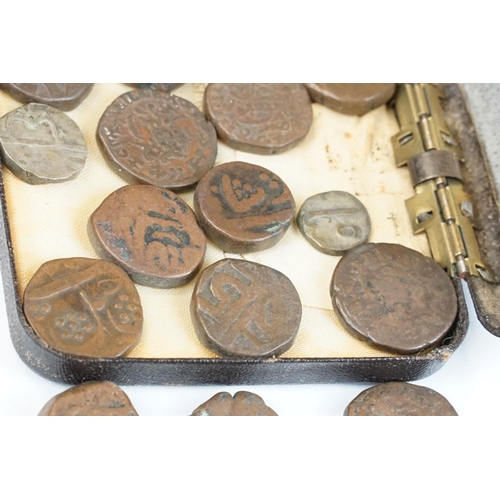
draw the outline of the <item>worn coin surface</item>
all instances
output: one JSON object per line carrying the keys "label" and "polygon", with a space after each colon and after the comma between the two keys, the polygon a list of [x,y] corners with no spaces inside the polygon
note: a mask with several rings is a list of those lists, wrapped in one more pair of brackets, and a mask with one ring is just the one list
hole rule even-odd
{"label": "worn coin surface", "polygon": [[246,391],[239,391],[232,396],[227,392],[221,392],[216,394],[211,398],[193,411],[192,416],[278,416],[277,413],[267,406],[261,397],[253,393]]}
{"label": "worn coin surface", "polygon": [[344,413],[345,416],[457,416],[457,413],[451,404],[441,395],[432,389],[412,384],[401,382],[389,382],[372,387],[360,393],[347,407]]}
{"label": "worn coin surface", "polygon": [[341,191],[331,191],[310,196],[302,206],[297,217],[297,224],[304,237],[318,250],[329,255],[341,255],[348,250],[366,242],[371,229],[371,223],[369,215],[363,204],[351,194]]}
{"label": "worn coin surface", "polygon": [[171,189],[181,189],[195,184],[214,164],[217,151],[217,142],[215,128],[192,103],[169,93],[146,89],[141,89],[126,93],[118,97],[105,111],[99,122],[97,134],[105,153],[113,163],[144,183]]}
{"label": "worn coin surface", "polygon": [[199,276],[194,289],[191,302],[191,316],[197,335],[204,346],[224,356],[262,358],[280,355],[291,347],[295,339],[300,323],[302,311],[299,295],[292,283],[285,275],[269,267],[248,261],[232,259],[224,259],[206,268]]}
{"label": "worn coin surface", "polygon": [[24,311],[28,321],[36,333],[52,348],[70,354],[93,357],[117,357],[125,354],[134,347],[139,340],[142,332],[143,316],[140,298],[134,285],[125,272],[114,264],[107,261],[83,258],[69,258],[50,261],[41,266],[27,285],[24,295]]}
{"label": "worn coin surface", "polygon": [[310,83],[305,85],[313,101],[320,103],[333,110],[348,115],[363,115],[376,108],[386,103],[393,95],[395,91],[395,83]]}
{"label": "worn coin surface", "polygon": [[108,196],[90,217],[88,229],[90,238],[98,254],[103,258],[107,258],[126,270],[134,281],[142,285],[164,288],[170,288],[185,284],[193,278],[201,267],[206,249],[206,238],[197,223],[193,211],[177,196],[168,190],[146,185],[123,186]]}
{"label": "worn coin surface", "polygon": [[236,149],[253,153],[264,154],[274,154],[288,150],[302,140],[306,135],[312,123],[312,106],[307,92],[303,84],[209,84],[205,92],[204,107],[206,115],[215,126],[218,135],[221,141]]}
{"label": "worn coin surface", "polygon": [[90,93],[94,84],[90,83],[2,83],[0,88],[8,93],[15,99],[23,103],[29,103],[34,102],[48,105],[63,111],[69,111],[77,107]]}
{"label": "worn coin surface", "polygon": [[125,392],[112,382],[106,381],[84,382],[57,395],[47,402],[39,413],[38,416],[138,416],[136,411]]}
{"label": "worn coin surface", "polygon": [[49,106],[42,104],[32,103],[18,108],[0,118],[0,144],[3,163],[18,177],[29,184],[41,184],[67,181],[77,176],[84,167],[87,156],[87,146],[82,132],[76,123],[63,113]]}
{"label": "worn coin surface", "polygon": [[443,269],[433,260],[413,250],[400,245],[381,243],[368,243],[352,250],[345,254],[338,263],[332,278],[330,291],[334,309],[348,331],[356,337],[385,350],[403,354],[415,353],[436,345],[444,338],[454,322],[457,312],[457,296],[451,281]]}
{"label": "worn coin surface", "polygon": [[138,88],[156,90],[166,92],[170,92],[175,89],[182,85],[182,83],[137,83],[132,85],[136,86]]}
{"label": "worn coin surface", "polygon": [[295,209],[295,202],[289,189],[279,176],[262,167],[242,162],[231,162],[214,167],[201,179],[196,188],[194,198],[194,207],[199,223],[209,238],[224,251],[232,253],[243,253],[263,250],[275,245],[284,235],[293,220]]}

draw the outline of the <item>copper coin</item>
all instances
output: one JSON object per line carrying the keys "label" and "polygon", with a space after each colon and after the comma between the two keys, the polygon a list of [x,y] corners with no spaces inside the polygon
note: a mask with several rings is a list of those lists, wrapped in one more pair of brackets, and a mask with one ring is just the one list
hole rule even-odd
{"label": "copper coin", "polygon": [[143,314],[139,295],[133,283],[122,269],[107,261],[82,258],[68,258],[50,261],[42,265],[29,282],[24,293],[24,311],[28,321],[36,333],[54,349],[70,354],[94,357],[117,357],[127,353],[136,345],[141,336],[143,323]]}
{"label": "copper coin", "polygon": [[51,106],[62,111],[69,111],[77,107],[90,93],[94,84],[90,83],[2,83],[0,88],[8,93],[15,99],[23,103],[30,103],[35,102]]}
{"label": "copper coin", "polygon": [[279,176],[262,167],[242,162],[233,162],[216,166],[205,175],[198,184],[194,196],[194,208],[201,226],[209,238],[224,251],[232,253],[243,253],[263,250],[274,246],[284,235],[293,220],[295,209],[295,202],[289,189]]}
{"label": "copper coin", "polygon": [[395,91],[395,83],[310,83],[305,85],[313,101],[320,103],[333,110],[348,115],[363,115],[376,108],[386,103],[393,95]]}
{"label": "copper coin", "polygon": [[348,331],[356,337],[385,350],[403,354],[415,353],[437,345],[444,338],[454,322],[457,312],[457,298],[455,290],[450,279],[441,267],[433,260],[415,251],[400,245],[381,243],[376,244],[370,243],[358,247],[345,254],[338,263],[333,275],[330,291],[334,309]]}
{"label": "copper coin", "polygon": [[125,392],[112,382],[106,381],[98,381],[94,382],[86,382],[71,388],[57,395],[47,402],[38,415],[41,416],[138,416],[136,411]]}
{"label": "copper coin", "polygon": [[299,328],[302,312],[301,302],[298,293],[290,280],[280,272],[269,267],[249,261],[230,259],[224,259],[206,268],[200,275],[196,283],[191,300],[191,317],[199,340],[208,348],[224,356],[262,358],[280,355],[290,348],[294,341]]}
{"label": "copper coin", "polygon": [[144,183],[171,189],[179,189],[194,185],[214,164],[217,151],[216,131],[193,103],[169,93],[146,89],[141,89],[126,93],[118,97],[105,111],[99,122],[97,134],[105,153],[113,163]]}
{"label": "copper coin", "polygon": [[457,413],[451,404],[441,395],[432,389],[403,382],[389,382],[372,387],[360,393],[347,407],[344,413],[345,416],[457,416]]}
{"label": "copper coin", "polygon": [[206,89],[204,103],[205,113],[214,125],[221,141],[236,149],[253,153],[264,154],[271,154],[280,153],[293,147],[305,137],[312,123],[312,108],[308,94],[303,84],[254,84],[209,84]]}
{"label": "copper coin", "polygon": [[239,391],[233,396],[227,392],[222,392],[218,393],[193,411],[192,416],[278,416],[277,413],[267,406],[261,397],[253,393],[246,391]]}
{"label": "copper coin", "polygon": [[162,288],[170,288],[182,285],[190,281],[196,274],[202,265],[206,248],[206,238],[197,223],[193,212],[182,200],[170,191],[152,186],[142,185],[124,186],[108,196],[89,218],[89,236],[98,254],[103,258],[109,259],[124,269],[137,284]]}
{"label": "copper coin", "polygon": [[175,89],[182,85],[182,83],[137,83],[132,85],[136,86],[137,88],[155,90],[166,92],[170,92]]}

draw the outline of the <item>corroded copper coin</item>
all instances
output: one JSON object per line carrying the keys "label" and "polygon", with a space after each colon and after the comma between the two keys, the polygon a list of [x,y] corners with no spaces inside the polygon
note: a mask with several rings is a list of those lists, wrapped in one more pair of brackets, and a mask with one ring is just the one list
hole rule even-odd
{"label": "corroded copper coin", "polygon": [[146,89],[141,89],[126,93],[118,97],[105,111],[99,122],[97,134],[105,153],[115,165],[145,183],[171,189],[179,189],[194,185],[214,164],[217,151],[216,131],[193,103],[169,93]]}
{"label": "corroded copper coin", "polygon": [[200,274],[194,289],[191,302],[191,317],[199,340],[208,348],[224,356],[263,358],[280,355],[290,348],[294,341],[299,328],[302,311],[299,295],[292,283],[285,275],[269,267],[248,261],[232,259],[224,259],[208,267]]}
{"label": "corroded copper coin", "polygon": [[282,238],[293,220],[295,209],[295,202],[289,189],[279,176],[262,167],[242,162],[231,162],[214,167],[198,183],[194,197],[194,208],[201,226],[209,238],[224,251],[234,253],[243,253],[263,250],[272,247]]}
{"label": "corroded copper coin", "polygon": [[333,110],[348,115],[363,115],[376,108],[386,103],[393,95],[395,91],[395,83],[310,83],[305,85],[313,101],[320,103]]}
{"label": "corroded copper coin", "polygon": [[70,354],[94,357],[118,357],[130,351],[138,342],[142,333],[143,315],[139,295],[133,283],[124,271],[110,262],[84,258],[70,258],[50,261],[42,265],[29,282],[24,293],[24,311],[28,321],[36,333],[52,348]]}
{"label": "corroded copper coin", "polygon": [[192,416],[278,416],[277,413],[267,406],[261,397],[253,393],[246,391],[239,391],[233,396],[227,392],[222,392],[218,393],[193,411]]}
{"label": "corroded copper coin", "polygon": [[372,387],[360,393],[347,407],[344,413],[345,416],[457,416],[457,413],[451,404],[441,395],[432,389],[403,382],[389,382]]}
{"label": "corroded copper coin", "polygon": [[137,83],[132,85],[136,86],[137,88],[155,90],[166,92],[170,92],[175,89],[182,85],[182,83]]}
{"label": "corroded copper coin", "polygon": [[69,111],[77,107],[90,93],[94,84],[90,83],[2,83],[0,88],[6,91],[15,99],[23,103],[30,103],[34,102],[48,105],[63,111]]}
{"label": "corroded copper coin", "polygon": [[385,350],[403,354],[415,353],[436,345],[444,338],[454,322],[457,312],[457,296],[451,281],[442,268],[433,260],[415,251],[400,245],[381,243],[376,244],[370,243],[356,248],[346,253],[338,263],[333,275],[330,292],[334,309],[348,331],[356,337]]}
{"label": "corroded copper coin", "polygon": [[39,413],[38,416],[138,416],[136,411],[125,392],[112,382],[106,381],[84,382],[57,395],[47,402]]}
{"label": "corroded copper coin", "polygon": [[194,277],[202,265],[206,248],[206,238],[197,223],[193,212],[180,198],[170,191],[152,186],[143,185],[124,186],[108,196],[90,217],[89,224],[89,236],[98,254],[114,262],[127,271],[133,280],[138,284],[162,288],[171,288],[185,284]]}
{"label": "corroded copper coin", "polygon": [[312,123],[312,108],[308,94],[303,84],[254,84],[210,84],[206,87],[204,105],[205,113],[215,127],[220,140],[236,149],[253,153],[264,154],[273,154],[285,151],[293,147],[305,137]]}

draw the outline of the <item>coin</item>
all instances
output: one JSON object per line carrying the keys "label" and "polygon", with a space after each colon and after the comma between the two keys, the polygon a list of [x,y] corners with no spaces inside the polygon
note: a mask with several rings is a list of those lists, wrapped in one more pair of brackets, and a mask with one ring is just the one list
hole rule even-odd
{"label": "coin", "polygon": [[146,89],[141,89],[126,93],[118,97],[105,111],[99,122],[97,135],[103,147],[104,152],[114,164],[144,183],[171,189],[181,189],[195,184],[214,164],[217,151],[217,142],[215,128],[192,103],[169,93]]}
{"label": "coin", "polygon": [[191,301],[191,318],[199,339],[206,347],[223,356],[262,358],[280,355],[290,348],[294,341],[300,324],[302,310],[299,296],[291,281],[283,274],[269,267],[248,261],[232,259],[224,259],[206,268],[199,276],[194,289]]}
{"label": "coin", "polygon": [[202,265],[206,248],[206,238],[197,223],[193,212],[180,198],[170,191],[152,186],[140,185],[122,187],[108,196],[89,218],[89,235],[94,247],[99,255],[112,261],[124,269],[137,284],[162,288],[177,287],[190,281],[196,274]]}
{"label": "coin", "polygon": [[0,118],[0,145],[2,156],[2,162],[18,177],[29,184],[41,184],[67,181],[76,177],[84,167],[87,156],[87,148],[83,134],[78,125],[65,114],[47,105],[32,103],[18,108]]}
{"label": "coin", "polygon": [[24,312],[29,323],[38,336],[54,349],[69,354],[99,358],[117,357],[125,354],[133,348],[139,340],[142,332],[143,318],[141,303],[137,290],[125,272],[115,265],[107,261],[82,258],[68,258],[49,261],[41,266],[27,285],[24,295]]}
{"label": "coin", "polygon": [[182,85],[182,83],[137,83],[132,85],[136,86],[138,88],[156,90],[166,92],[170,92],[175,89]]}
{"label": "coin", "polygon": [[267,406],[261,397],[253,393],[246,391],[239,391],[233,396],[227,392],[221,392],[216,394],[211,398],[193,411],[192,416],[279,416],[272,409]]}
{"label": "coin", "polygon": [[48,105],[63,111],[69,111],[77,107],[90,93],[94,84],[90,83],[2,83],[0,88],[8,93],[15,99],[23,103],[30,103],[34,102]]}
{"label": "coin", "polygon": [[341,255],[348,250],[366,242],[371,229],[371,222],[367,210],[359,200],[347,192],[339,191],[331,191],[310,196],[302,205],[297,218],[297,224],[304,237],[318,250],[329,255]]}
{"label": "coin", "polygon": [[254,84],[209,84],[205,91],[204,107],[205,113],[214,125],[221,141],[236,149],[253,153],[264,154],[271,154],[280,153],[293,147],[305,137],[312,123],[312,109],[308,93],[302,84]]}
{"label": "coin", "polygon": [[295,202],[289,189],[279,176],[262,167],[244,162],[231,162],[214,167],[201,179],[196,188],[194,198],[194,209],[200,224],[210,240],[226,252],[235,253],[243,253],[263,250],[274,246],[284,235],[293,220],[295,209]]}
{"label": "coin", "polygon": [[444,397],[432,389],[412,384],[401,382],[389,382],[372,387],[360,393],[347,407],[344,413],[345,416],[457,416],[455,409]]}
{"label": "coin", "polygon": [[391,83],[310,83],[305,85],[313,101],[320,103],[333,110],[348,115],[363,115],[376,108],[386,103],[393,95],[395,91],[395,84]]}
{"label": "coin", "polygon": [[457,312],[457,296],[451,281],[442,268],[433,260],[415,251],[400,245],[381,243],[368,243],[352,250],[345,254],[338,263],[332,278],[330,292],[334,309],[348,331],[356,337],[382,349],[403,354],[415,353],[436,345],[443,340],[454,322]]}
{"label": "coin", "polygon": [[136,411],[125,392],[112,382],[106,381],[97,381],[93,382],[85,382],[69,389],[57,395],[47,402],[38,415],[41,416],[138,416]]}

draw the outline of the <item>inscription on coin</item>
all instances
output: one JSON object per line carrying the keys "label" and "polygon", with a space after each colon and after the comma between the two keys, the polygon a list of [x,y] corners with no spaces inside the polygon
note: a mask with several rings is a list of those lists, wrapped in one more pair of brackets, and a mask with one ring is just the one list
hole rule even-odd
{"label": "inscription on coin", "polygon": [[264,154],[273,154],[285,151],[293,147],[305,137],[312,123],[312,109],[308,94],[303,84],[254,84],[210,84],[206,87],[204,105],[205,113],[214,125],[221,141],[236,149],[253,153]]}
{"label": "inscription on coin", "polygon": [[280,355],[290,348],[294,341],[300,324],[302,310],[299,295],[290,280],[280,272],[268,267],[253,262],[233,259],[224,259],[208,267],[200,274],[194,289],[191,302],[191,316],[197,334],[201,342],[210,349],[224,356],[263,358]]}
{"label": "inscription on coin", "polygon": [[227,392],[222,392],[218,393],[193,411],[192,416],[277,416],[276,412],[267,406],[261,397],[253,393],[246,391],[239,391],[233,396]]}
{"label": "inscription on coin", "polygon": [[132,91],[119,96],[105,111],[99,122],[97,135],[106,154],[114,164],[145,183],[171,189],[179,189],[194,185],[214,164],[217,151],[216,133],[214,127],[191,102],[168,93],[146,89]]}
{"label": "inscription on coin", "polygon": [[262,167],[242,162],[231,162],[214,167],[198,183],[194,197],[194,208],[201,226],[209,238],[224,251],[234,253],[243,253],[264,250],[276,244],[284,235],[293,220],[295,209],[295,202],[289,189],[279,176]]}
{"label": "inscription on coin", "polygon": [[70,258],[50,261],[42,265],[27,285],[24,296],[24,311],[28,321],[38,335],[54,349],[70,354],[94,357],[117,357],[127,353],[138,342],[142,332],[143,318],[141,303],[137,290],[125,272],[110,262],[84,258]]}
{"label": "inscription on coin", "polygon": [[348,331],[356,337],[383,349],[403,354],[415,353],[437,345],[444,338],[454,322],[457,312],[457,296],[451,281],[447,275],[435,261],[415,251],[400,245],[381,243],[376,244],[368,243],[346,253],[338,263],[333,275],[330,292],[334,309]]}

